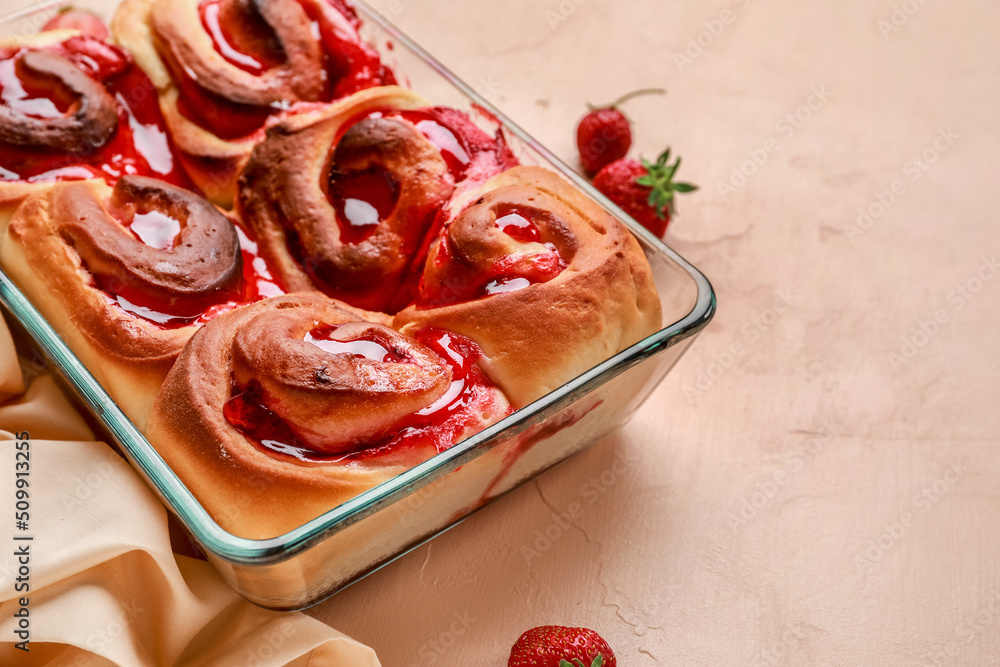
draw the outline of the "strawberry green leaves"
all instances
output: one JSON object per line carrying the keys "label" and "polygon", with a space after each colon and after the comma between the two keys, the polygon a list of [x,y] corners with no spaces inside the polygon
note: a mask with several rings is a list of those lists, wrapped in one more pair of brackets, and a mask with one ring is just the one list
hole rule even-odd
{"label": "strawberry green leaves", "polygon": [[668,214],[672,215],[675,211],[674,193],[688,193],[699,189],[695,185],[684,182],[674,182],[673,179],[681,163],[679,155],[673,164],[669,163],[671,149],[667,148],[654,163],[642,158],[641,162],[647,173],[637,178],[635,182],[639,185],[650,188],[648,203],[653,208],[660,219],[666,219]]}

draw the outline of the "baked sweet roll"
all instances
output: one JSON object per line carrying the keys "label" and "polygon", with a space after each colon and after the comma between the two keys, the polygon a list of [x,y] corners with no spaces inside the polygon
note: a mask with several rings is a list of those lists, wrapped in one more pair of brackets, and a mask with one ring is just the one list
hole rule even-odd
{"label": "baked sweet roll", "polygon": [[49,182],[98,178],[111,182],[125,174],[151,175],[182,187],[190,182],[175,160],[150,80],[123,50],[73,29],[54,29],[32,35],[0,39],[0,232],[19,202],[30,193],[44,189]]}
{"label": "baked sweet roll", "polygon": [[360,38],[357,14],[341,0],[124,0],[111,21],[116,40],[130,50],[155,83],[159,93],[160,104],[188,172],[209,199],[227,208],[233,201],[236,175],[256,142],[262,139],[266,121],[276,114],[294,113],[311,106],[339,99],[366,88],[396,83],[392,72],[381,63],[378,53]]}
{"label": "baked sweet roll", "polygon": [[501,139],[489,137],[466,116],[452,109],[427,107],[423,99],[411,92],[395,86],[370,89],[315,112],[288,117],[267,130],[267,138],[256,146],[240,178],[237,211],[260,240],[262,252],[291,291],[319,289],[360,308],[393,313],[412,302],[418,276],[436,218],[459,185],[471,178],[482,180],[514,164],[514,158]]}
{"label": "baked sweet roll", "polygon": [[220,525],[238,536],[261,539],[277,536],[416,465],[511,413],[507,399],[478,368],[479,350],[473,342],[445,330],[427,330],[414,340],[388,328],[386,315],[362,311],[314,292],[283,295],[220,315],[195,334],[168,375],[154,406],[147,429],[148,439]]}
{"label": "baked sweet roll", "polygon": [[447,329],[474,341],[482,351],[482,368],[517,408],[526,405],[661,328],[661,309],[648,262],[636,240],[620,222],[553,172],[537,167],[516,167],[493,178],[452,207],[459,212],[447,222],[443,235],[432,244],[420,282],[416,303],[396,315],[393,326],[406,335],[417,336],[429,328]]}
{"label": "baked sweet roll", "polygon": [[27,198],[14,214],[0,243],[0,264],[140,429],[164,376],[195,329],[225,310],[284,292],[260,258],[253,255],[254,244],[230,219],[207,201],[189,191],[149,177],[124,176],[112,187],[100,180],[58,183]]}

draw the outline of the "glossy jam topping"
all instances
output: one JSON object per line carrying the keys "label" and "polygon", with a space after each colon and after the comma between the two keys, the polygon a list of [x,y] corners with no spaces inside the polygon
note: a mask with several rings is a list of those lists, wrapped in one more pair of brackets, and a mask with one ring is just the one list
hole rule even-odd
{"label": "glossy jam topping", "polygon": [[397,84],[396,78],[392,71],[382,63],[377,51],[361,39],[358,33],[361,23],[355,11],[347,3],[340,0],[326,0],[326,2],[306,2],[301,4],[313,23],[313,34],[318,35],[324,51],[324,65],[329,86],[329,100],[339,99],[359,91],[376,86]]}
{"label": "glossy jam topping", "polygon": [[[401,447],[433,446],[439,452],[450,448],[463,433],[480,422],[484,413],[495,413],[496,403],[493,386],[475,364],[482,352],[473,342],[459,335],[439,329],[426,329],[416,333],[416,339],[439,355],[452,369],[452,382],[445,394],[431,405],[412,414],[391,427],[391,433],[351,454],[325,455],[312,450],[295,435],[293,428],[266,407],[267,400],[258,382],[252,382],[246,387],[233,387],[232,398],[224,405],[223,412],[225,419],[245,436],[271,455],[291,457],[301,462],[318,463],[365,459]],[[378,355],[374,348],[366,348],[371,354]],[[362,354],[357,347],[351,354]]]}
{"label": "glossy jam topping", "polygon": [[[122,310],[165,329],[174,329],[189,326],[201,326],[223,312],[266,298],[285,294],[284,288],[272,274],[264,259],[259,255],[257,243],[250,238],[238,224],[236,228],[241,247],[243,279],[241,293],[232,295],[225,295],[220,302],[193,316],[178,315],[176,309],[165,303],[154,303],[141,295],[129,294],[119,286],[95,276],[96,286],[106,292],[111,303]],[[140,240],[148,245],[162,249],[173,247],[176,235],[171,236],[171,231],[176,223],[178,235],[181,225],[175,220],[160,213],[136,214],[128,226],[131,232]],[[136,230],[136,219],[140,221]]]}
{"label": "glossy jam topping", "polygon": [[[339,0],[320,2],[306,2],[302,5],[312,22],[311,32],[322,44],[324,55],[324,91],[317,100],[274,100],[269,106],[256,106],[236,103],[199,84],[175,60],[169,50],[160,50],[179,88],[178,109],[185,117],[223,139],[231,140],[249,137],[263,131],[264,124],[271,115],[282,112],[295,113],[312,107],[315,102],[328,102],[370,87],[397,83],[393,73],[382,64],[377,51],[360,40],[356,32],[360,23],[352,9]],[[285,62],[285,55],[277,38],[250,0],[204,0],[199,6],[203,26],[211,38],[215,49],[228,63],[257,76]]]}
{"label": "glossy jam topping", "polygon": [[243,104],[233,102],[200,86],[182,71],[174,69],[173,73],[179,92],[177,107],[181,115],[225,140],[241,139],[263,132],[263,125],[276,109]]}
{"label": "glossy jam topping", "polygon": [[524,243],[538,243],[541,239],[541,234],[536,224],[531,221],[527,215],[516,210],[512,210],[496,218],[495,225],[506,234],[514,239]]}
{"label": "glossy jam topping", "polygon": [[156,210],[147,212],[137,212],[128,227],[138,239],[148,246],[163,250],[168,250],[174,247],[181,230],[181,223],[174,218]]}
{"label": "glossy jam topping", "polygon": [[77,102],[76,96],[56,78],[35,73],[22,65],[16,57],[0,61],[0,104],[27,116],[46,119],[58,118],[68,113]]}
{"label": "glossy jam topping", "polygon": [[[159,108],[155,89],[147,77],[124,51],[87,36],[78,36],[46,48],[69,59],[88,75],[104,84],[118,104],[118,128],[113,137],[99,149],[88,155],[80,154],[68,155],[60,151],[0,143],[0,181],[46,182],[100,177],[110,183],[126,174],[148,175],[184,187],[190,187],[190,182],[175,159]],[[45,118],[70,112],[78,103],[60,82],[51,77],[39,77],[18,66],[18,58],[26,49],[0,51],[0,104],[36,117]]]}
{"label": "glossy jam topping", "polygon": [[339,326],[327,324],[323,324],[306,333],[304,341],[310,343],[331,354],[346,354],[358,357],[362,357],[377,362],[406,363],[410,358],[394,347],[386,340],[374,334],[348,340],[335,340],[332,336]]}
{"label": "glossy jam topping", "polygon": [[335,210],[342,241],[350,244],[355,244],[365,240],[376,230],[379,223],[389,218],[396,206],[400,191],[399,181],[389,171],[374,167],[366,170],[343,172],[334,171],[331,175],[329,188],[327,192],[328,198]]}
{"label": "glossy jam topping", "polygon": [[454,108],[439,106],[413,110],[383,109],[362,114],[353,122],[345,123],[343,132],[364,118],[400,118],[413,124],[420,133],[440,151],[456,183],[471,177],[481,180],[517,165],[518,161],[507,146],[501,133],[492,138],[471,120],[468,115]]}
{"label": "glossy jam topping", "polygon": [[505,205],[498,210],[494,225],[508,236],[521,243],[534,245],[529,252],[512,254],[496,260],[488,271],[493,277],[486,282],[482,290],[482,296],[514,291],[525,288],[532,284],[548,282],[566,268],[566,263],[553,243],[544,241],[542,233],[531,211]]}
{"label": "glossy jam topping", "polygon": [[467,137],[462,134],[461,130],[468,132],[468,128],[460,128],[450,127],[445,119],[436,114],[434,109],[406,111],[392,112],[386,115],[401,117],[412,123],[440,152],[456,181],[460,181],[464,177],[471,159],[469,148],[470,143]]}
{"label": "glossy jam topping", "polygon": [[521,290],[531,285],[531,281],[523,277],[500,276],[489,282],[482,288],[486,296],[491,295]]}
{"label": "glossy jam topping", "polygon": [[566,267],[553,244],[544,244],[546,251],[509,256],[495,262],[489,272],[493,277],[483,287],[479,296],[484,296],[523,289],[533,284],[544,283],[555,277]]}
{"label": "glossy jam topping", "polygon": [[[514,252],[493,260],[476,272],[465,262],[458,261],[451,237],[447,234],[442,237],[433,259],[437,282],[426,281],[426,275],[421,278],[417,308],[427,308],[469,301],[499,294],[521,290],[535,284],[548,282],[565,270],[567,263],[553,243],[545,242],[541,230],[530,212],[513,207],[503,207],[497,211],[494,225],[504,233],[520,243],[528,244],[523,252]],[[440,279],[443,274],[452,279]]]}
{"label": "glossy jam topping", "polygon": [[270,68],[285,63],[284,52],[276,35],[260,14],[255,4],[247,0],[202,0],[198,7],[202,25],[212,39],[214,48],[227,62],[251,74],[260,75]]}

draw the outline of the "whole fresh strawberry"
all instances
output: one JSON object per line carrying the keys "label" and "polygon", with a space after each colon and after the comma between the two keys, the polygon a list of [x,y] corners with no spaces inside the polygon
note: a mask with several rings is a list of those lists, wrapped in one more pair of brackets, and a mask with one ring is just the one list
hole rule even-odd
{"label": "whole fresh strawberry", "polygon": [[593,179],[593,185],[637,221],[656,235],[662,237],[675,210],[675,194],[693,192],[698,186],[673,180],[681,161],[680,156],[670,165],[670,149],[666,149],[654,163],[644,160],[620,159],[604,167]]}
{"label": "whole fresh strawberry", "polygon": [[582,164],[587,174],[594,174],[606,165],[625,156],[632,144],[632,134],[629,119],[617,108],[631,98],[641,95],[665,93],[662,89],[643,89],[623,96],[610,105],[599,107],[590,106],[590,112],[583,117],[577,128],[577,144]]}
{"label": "whole fresh strawberry", "polygon": [[527,631],[519,637],[513,646],[507,663],[508,667],[617,667],[616,659],[612,650],[605,640],[593,630],[581,627],[541,626]]}

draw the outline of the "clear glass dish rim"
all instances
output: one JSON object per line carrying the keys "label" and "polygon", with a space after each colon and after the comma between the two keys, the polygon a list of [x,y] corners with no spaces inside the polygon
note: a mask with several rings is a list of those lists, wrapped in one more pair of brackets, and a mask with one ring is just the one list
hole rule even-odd
{"label": "clear glass dish rim", "polygon": [[[656,252],[663,253],[683,269],[694,280],[698,294],[694,305],[684,317],[615,355],[547,395],[449,449],[278,537],[260,540],[239,537],[220,527],[73,353],[4,272],[0,269],[0,301],[29,332],[39,347],[79,393],[81,398],[150,482],[161,499],[182,522],[202,548],[226,562],[237,565],[265,565],[284,562],[334,534],[402,499],[416,488],[429,485],[488,450],[484,445],[502,434],[516,435],[540,420],[539,416],[570,402],[644,360],[698,333],[712,319],[717,305],[714,291],[705,275],[616,206],[593,186],[363,0],[351,0],[365,21],[372,21],[467,96],[470,102],[493,115],[505,128],[546,160],[548,165],[605,207]],[[39,4],[0,16],[0,28],[70,2],[66,0],[47,0]]]}

